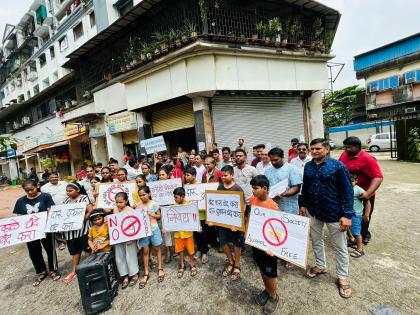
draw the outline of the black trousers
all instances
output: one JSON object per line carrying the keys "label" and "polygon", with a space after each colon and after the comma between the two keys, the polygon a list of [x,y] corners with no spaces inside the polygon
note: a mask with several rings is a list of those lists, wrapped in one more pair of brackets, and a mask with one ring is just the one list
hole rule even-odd
{"label": "black trousers", "polygon": [[209,236],[210,228],[205,222],[205,220],[200,220],[201,227],[202,231],[200,232],[194,232],[194,238],[197,245],[197,249],[202,253],[200,254],[207,254],[209,249],[208,247],[209,241]]}
{"label": "black trousers", "polygon": [[27,246],[30,258],[37,274],[47,271],[47,269],[42,253],[42,246],[47,254],[48,259],[48,263],[49,271],[57,271],[58,267],[57,255],[56,254],[53,233],[46,233],[46,238],[39,240],[32,241],[27,243]]}
{"label": "black trousers", "polygon": [[361,228],[361,235],[363,240],[367,239],[370,240],[371,236],[369,229],[369,225],[371,221],[372,214],[374,209],[375,200],[375,196],[374,196],[369,199],[371,206],[371,211],[369,217],[369,221],[367,222],[363,220],[362,219]]}

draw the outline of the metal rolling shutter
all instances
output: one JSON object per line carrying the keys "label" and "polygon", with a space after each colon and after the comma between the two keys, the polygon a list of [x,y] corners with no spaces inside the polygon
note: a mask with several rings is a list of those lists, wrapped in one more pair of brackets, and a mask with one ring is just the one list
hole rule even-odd
{"label": "metal rolling shutter", "polygon": [[181,129],[194,127],[195,122],[194,117],[193,111],[193,107],[192,103],[186,103],[180,105],[172,106],[152,113],[152,119],[153,133],[158,134]]}
{"label": "metal rolling shutter", "polygon": [[232,149],[236,148],[239,138],[244,138],[248,149],[248,154],[251,155],[253,146],[260,143],[266,144],[271,143],[272,147],[277,146],[281,148],[285,151],[285,156],[287,156],[287,151],[290,146],[290,140],[304,135],[304,124],[302,99],[298,96],[278,97],[231,96],[215,96],[211,102],[215,137],[218,147],[228,146]]}

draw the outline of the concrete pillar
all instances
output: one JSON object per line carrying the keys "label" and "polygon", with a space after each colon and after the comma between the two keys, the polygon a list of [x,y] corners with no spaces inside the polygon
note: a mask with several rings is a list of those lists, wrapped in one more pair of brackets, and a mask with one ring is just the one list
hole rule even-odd
{"label": "concrete pillar", "polygon": [[107,152],[106,139],[105,137],[98,137],[96,138],[90,138],[92,153],[92,157],[95,163],[101,162],[104,166],[108,160]]}
{"label": "concrete pillar", "polygon": [[[111,158],[111,157],[119,161],[120,166],[123,166],[122,160],[121,160],[124,154],[124,150],[123,143],[122,134],[120,133],[110,134],[108,128],[106,128],[106,142],[108,153],[108,157]],[[106,162],[108,161],[103,161]]]}
{"label": "concrete pillar", "polygon": [[200,150],[203,143],[205,144],[205,150],[209,151],[214,141],[214,135],[212,119],[211,114],[209,108],[209,98],[200,96],[196,96],[192,97],[195,125],[197,148]]}
{"label": "concrete pillar", "polygon": [[140,146],[140,141],[146,139],[151,138],[152,136],[151,122],[148,121],[145,113],[138,113],[137,117],[138,127],[139,147],[139,152],[143,155],[147,155],[145,150],[146,149]]}
{"label": "concrete pillar", "polygon": [[14,159],[9,159],[9,163],[10,179],[17,179],[19,176],[17,163],[17,159],[13,158]]}
{"label": "concrete pillar", "polygon": [[323,138],[324,136],[323,112],[322,105],[322,96],[320,91],[318,91],[313,93],[307,100],[306,110],[307,120],[307,128],[309,141],[315,138]]}

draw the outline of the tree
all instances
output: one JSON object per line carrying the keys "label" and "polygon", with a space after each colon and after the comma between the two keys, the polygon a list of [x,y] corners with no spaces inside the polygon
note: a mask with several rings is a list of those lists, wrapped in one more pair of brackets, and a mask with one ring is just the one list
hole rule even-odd
{"label": "tree", "polygon": [[17,149],[17,141],[11,135],[7,134],[2,134],[4,135],[0,135],[0,151],[5,151],[9,147],[15,150]]}
{"label": "tree", "polygon": [[323,114],[324,124],[326,128],[343,125],[350,119],[352,111],[353,106],[357,104],[356,101],[358,95],[365,92],[365,89],[356,85],[329,93],[324,96],[323,103]]}

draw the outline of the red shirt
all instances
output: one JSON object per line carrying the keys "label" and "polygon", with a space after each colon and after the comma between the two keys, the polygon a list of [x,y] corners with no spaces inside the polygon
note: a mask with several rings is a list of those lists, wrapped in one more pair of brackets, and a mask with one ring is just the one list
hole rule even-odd
{"label": "red shirt", "polygon": [[361,187],[366,191],[369,187],[373,178],[383,178],[382,173],[376,158],[370,155],[363,150],[353,157],[349,157],[344,151],[338,160],[345,164],[348,169],[350,173],[354,173],[358,176],[358,180],[357,185]]}
{"label": "red shirt", "polygon": [[293,147],[289,149],[288,152],[288,156],[293,155],[291,154],[296,154],[295,151],[295,150]]}
{"label": "red shirt", "polygon": [[256,158],[252,160],[251,165],[251,166],[256,167],[257,164],[261,161],[260,158],[256,157]]}

